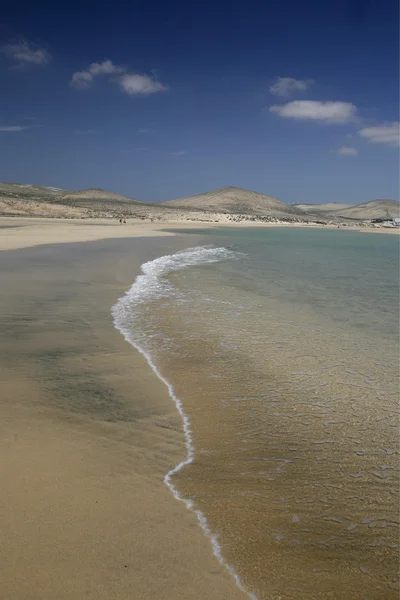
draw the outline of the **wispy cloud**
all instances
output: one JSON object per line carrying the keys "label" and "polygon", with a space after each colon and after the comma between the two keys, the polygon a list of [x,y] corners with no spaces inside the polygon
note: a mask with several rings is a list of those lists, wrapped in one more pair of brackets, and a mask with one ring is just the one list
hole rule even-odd
{"label": "wispy cloud", "polygon": [[274,105],[269,108],[270,112],[273,112],[284,118],[290,118],[300,120],[310,120],[328,124],[344,124],[355,120],[357,116],[357,110],[356,106],[349,102],[331,101],[324,102],[306,100],[308,101],[293,101],[283,105]]}
{"label": "wispy cloud", "polygon": [[394,146],[399,146],[400,142],[400,125],[399,121],[395,121],[397,122],[385,123],[375,126],[365,127],[358,131],[358,135],[366,139],[372,143],[379,143],[388,144]]}
{"label": "wispy cloud", "polygon": [[305,80],[300,80],[288,77],[277,77],[275,83],[270,86],[269,89],[270,93],[279,96],[288,96],[295,92],[300,91],[304,91],[308,89],[315,81],[311,79]]}
{"label": "wispy cloud", "polygon": [[167,90],[169,87],[161,83],[154,75],[136,74],[129,73],[125,67],[119,66],[114,64],[109,59],[99,63],[93,63],[85,70],[75,72],[71,78],[70,85],[78,89],[87,89],[92,85],[95,78],[99,76],[106,76],[109,81],[118,83],[122,91],[130,95],[148,95]]}
{"label": "wispy cloud", "polygon": [[89,68],[91,75],[108,75],[123,72],[124,68],[113,64],[111,60],[106,60],[100,63],[92,63]]}
{"label": "wispy cloud", "polygon": [[4,54],[18,66],[33,65],[45,65],[50,61],[51,57],[50,53],[46,50],[26,41],[20,41],[20,42],[3,46],[2,50]]}
{"label": "wispy cloud", "polygon": [[93,80],[93,75],[88,71],[82,71],[80,72],[76,72],[74,73],[70,82],[70,85],[78,89],[84,89],[89,88]]}
{"label": "wispy cloud", "polygon": [[182,151],[177,151],[167,152],[168,157],[169,156],[174,157],[182,156],[187,154],[187,151],[185,150],[180,150]]}
{"label": "wispy cloud", "polygon": [[352,147],[342,146],[337,151],[338,154],[346,156],[357,156],[358,154],[358,152],[356,148]]}
{"label": "wispy cloud", "polygon": [[0,132],[10,132],[8,133],[16,132],[20,132],[25,130],[32,129],[32,126],[26,126],[16,125],[14,126],[0,126]]}
{"label": "wispy cloud", "polygon": [[70,82],[70,85],[79,89],[86,89],[91,86],[95,77],[103,75],[112,75],[120,73],[124,70],[123,68],[113,64],[111,60],[106,60],[99,63],[94,62],[89,65],[88,69],[83,71],[79,71],[74,73]]}

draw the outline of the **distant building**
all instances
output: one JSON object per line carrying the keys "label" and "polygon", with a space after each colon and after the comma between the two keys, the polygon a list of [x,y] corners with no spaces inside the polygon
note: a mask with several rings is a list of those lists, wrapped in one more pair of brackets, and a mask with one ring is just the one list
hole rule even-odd
{"label": "distant building", "polygon": [[373,224],[381,224],[384,226],[389,226],[400,227],[400,217],[391,218],[387,217],[385,218],[380,218],[372,219],[369,221]]}

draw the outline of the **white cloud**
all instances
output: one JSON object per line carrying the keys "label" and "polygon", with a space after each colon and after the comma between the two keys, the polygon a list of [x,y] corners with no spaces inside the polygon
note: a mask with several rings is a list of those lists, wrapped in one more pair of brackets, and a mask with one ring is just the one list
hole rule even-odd
{"label": "white cloud", "polygon": [[79,89],[87,89],[93,82],[95,76],[104,75],[110,75],[122,72],[124,70],[123,67],[116,66],[110,60],[106,60],[100,63],[93,63],[89,66],[87,70],[83,71],[79,71],[74,73],[70,82],[71,85]]}
{"label": "white cloud", "polygon": [[89,72],[93,75],[106,75],[118,73],[123,72],[124,68],[113,64],[111,60],[106,60],[101,63],[92,63],[89,68]]}
{"label": "white cloud", "polygon": [[76,72],[74,73],[70,82],[70,85],[77,88],[78,89],[84,89],[88,88],[91,84],[93,80],[93,75],[88,71],[82,71],[80,72]]}
{"label": "white cloud", "polygon": [[48,63],[51,57],[48,51],[42,48],[38,48],[31,44],[25,41],[13,44],[8,44],[3,47],[3,53],[10,59],[16,62],[20,66],[28,64],[43,65]]}
{"label": "white cloud", "polygon": [[134,74],[125,74],[120,79],[120,86],[125,92],[131,95],[139,95],[137,94],[147,95],[158,92],[165,91],[169,88],[168,87],[152,77],[146,75]]}
{"label": "white cloud", "polygon": [[342,124],[354,121],[357,115],[357,109],[353,104],[348,102],[332,101],[323,102],[319,101],[311,101],[293,101],[283,105],[279,105],[271,106],[269,110],[276,113],[280,116],[286,118],[291,118],[301,120],[312,120],[328,124]]}
{"label": "white cloud", "polygon": [[147,95],[167,90],[167,86],[158,81],[155,77],[146,75],[126,73],[126,68],[113,64],[111,60],[106,60],[100,63],[92,63],[87,70],[75,72],[69,84],[78,89],[86,89],[90,87],[97,76],[110,76],[120,74],[119,78],[111,78],[111,81],[117,81],[123,91],[131,95]]}
{"label": "white cloud", "polygon": [[282,96],[287,96],[294,92],[299,91],[304,91],[310,87],[314,82],[313,80],[298,80],[293,78],[287,77],[277,77],[275,83],[271,85],[269,89],[270,93],[275,95]]}
{"label": "white cloud", "polygon": [[15,126],[0,126],[0,132],[18,132],[33,128],[30,126],[23,126],[17,125]]}
{"label": "white cloud", "polygon": [[337,151],[338,154],[348,156],[357,156],[358,154],[358,152],[356,148],[352,147],[341,146]]}
{"label": "white cloud", "polygon": [[385,123],[377,126],[365,127],[358,131],[358,135],[364,138],[373,143],[384,143],[395,146],[399,146],[400,132],[400,122]]}

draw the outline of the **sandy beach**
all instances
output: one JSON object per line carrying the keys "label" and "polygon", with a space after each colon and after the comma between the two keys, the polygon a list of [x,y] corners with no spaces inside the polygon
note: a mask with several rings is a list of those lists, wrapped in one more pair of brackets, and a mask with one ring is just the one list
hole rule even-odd
{"label": "sandy beach", "polygon": [[174,499],[162,480],[166,472],[185,457],[185,447],[180,419],[164,385],[154,375],[144,358],[125,342],[113,325],[109,308],[132,283],[142,262],[190,245],[185,236],[130,240],[108,240],[83,244],[71,242],[109,237],[160,235],[158,227],[139,227],[51,222],[27,225],[14,220],[15,227],[0,230],[1,248],[11,250],[0,254],[3,330],[1,382],[3,392],[0,405],[0,440],[2,457],[0,477],[1,568],[0,597],[16,600],[93,599],[238,599],[246,597],[216,558],[194,515]]}
{"label": "sandy beach", "polygon": [[[173,222],[152,222],[129,220],[125,225],[111,219],[66,219],[11,217],[0,217],[0,250],[9,250],[36,246],[44,244],[53,244],[92,241],[101,239],[164,236],[174,235],[174,230],[221,227],[296,227],[336,229],[337,226],[329,225],[274,223],[247,221],[233,222],[229,219],[229,215],[219,216],[217,221],[195,221],[181,220]],[[345,230],[390,234],[399,234],[399,228],[385,228],[349,226]]]}
{"label": "sandy beach", "polygon": [[[206,227],[266,227],[260,223],[148,223],[129,221],[125,226],[108,220],[72,220],[1,218],[0,225],[1,312],[3,319],[3,341],[1,352],[0,442],[3,459],[0,472],[1,573],[0,597],[20,600],[66,598],[118,599],[183,598],[194,599],[247,598],[212,553],[211,545],[193,514],[174,498],[163,482],[165,473],[185,458],[185,442],[180,418],[164,384],[157,379],[143,356],[133,349],[113,326],[110,308],[132,284],[143,262],[195,245],[202,239],[195,232]],[[179,232],[186,229],[194,231],[189,237]]]}

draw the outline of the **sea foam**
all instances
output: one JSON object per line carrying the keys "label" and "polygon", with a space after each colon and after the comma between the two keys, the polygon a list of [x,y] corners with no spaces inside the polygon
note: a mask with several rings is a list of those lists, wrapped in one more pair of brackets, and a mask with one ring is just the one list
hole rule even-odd
{"label": "sea foam", "polygon": [[237,586],[253,600],[257,600],[256,596],[246,590],[235,569],[224,560],[222,549],[218,539],[218,535],[211,530],[205,516],[199,509],[195,508],[193,501],[182,496],[173,483],[173,476],[185,466],[193,462],[195,453],[189,419],[183,409],[182,402],[175,394],[172,385],[162,376],[145,344],[143,332],[135,329],[135,316],[140,310],[140,305],[173,295],[175,288],[166,278],[169,273],[193,266],[198,266],[230,259],[237,259],[241,254],[222,247],[194,247],[174,254],[162,256],[154,260],[144,263],[141,267],[141,273],[127,292],[111,309],[115,328],[120,331],[124,338],[143,355],[156,375],[166,386],[170,396],[174,401],[182,420],[186,446],[186,458],[172,469],[168,471],[164,478],[164,482],[176,499],[184,503],[187,508],[194,512],[203,531],[210,540],[213,553],[218,560],[227,570],[236,582]]}

